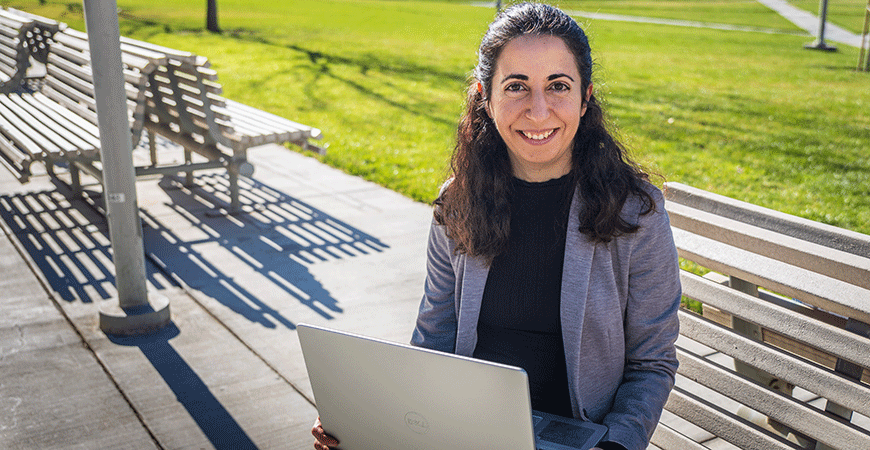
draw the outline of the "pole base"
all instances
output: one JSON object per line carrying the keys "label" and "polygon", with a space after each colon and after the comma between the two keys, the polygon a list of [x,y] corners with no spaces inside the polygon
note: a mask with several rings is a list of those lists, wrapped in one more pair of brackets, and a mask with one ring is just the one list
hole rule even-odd
{"label": "pole base", "polygon": [[823,41],[818,41],[818,40],[812,43],[804,45],[805,49],[815,50],[819,50],[829,52],[837,52],[837,47],[829,45]]}
{"label": "pole base", "polygon": [[148,294],[147,304],[130,308],[121,308],[117,298],[102,302],[99,309],[99,320],[100,328],[105,334],[116,335],[136,335],[149,333],[160,329],[170,323],[170,315],[169,300],[166,296],[158,294]]}

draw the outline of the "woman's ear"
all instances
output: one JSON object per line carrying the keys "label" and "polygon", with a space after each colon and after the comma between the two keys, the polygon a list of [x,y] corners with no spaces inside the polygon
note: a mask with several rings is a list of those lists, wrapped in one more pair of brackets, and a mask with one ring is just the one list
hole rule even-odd
{"label": "woman's ear", "polygon": [[585,93],[584,94],[584,100],[581,108],[580,115],[582,117],[584,116],[587,109],[588,102],[590,101],[592,93],[593,93],[593,85],[594,84],[590,83]]}
{"label": "woman's ear", "polygon": [[483,87],[482,83],[478,81],[476,84],[476,88],[478,93],[481,97],[481,98],[484,103],[484,106],[487,114],[491,119],[491,114],[489,101],[484,94]]}

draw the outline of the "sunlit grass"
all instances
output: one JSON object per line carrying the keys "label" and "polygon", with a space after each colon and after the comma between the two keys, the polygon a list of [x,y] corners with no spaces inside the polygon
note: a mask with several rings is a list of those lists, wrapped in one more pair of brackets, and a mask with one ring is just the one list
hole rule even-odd
{"label": "sunlit grass", "polygon": [[[620,134],[638,159],[665,178],[797,215],[870,234],[870,75],[853,71],[858,50],[840,45],[837,54],[803,50],[807,35],[723,31],[579,19],[591,36],[596,64],[596,88]],[[476,62],[476,46],[494,12],[492,8],[473,7],[466,2],[307,0],[265,1],[219,0],[221,34],[204,33],[205,1],[189,0],[156,3],[139,0],[119,0],[122,34],[207,56],[219,74],[225,96],[322,129],[330,150],[320,159],[351,174],[358,174],[420,201],[431,202],[445,176],[467,77]],[[754,1],[567,1],[558,2],[567,9],[662,17],[770,28],[794,34],[796,27]],[[41,7],[36,0],[1,2],[57,18],[83,30],[80,1],[58,0]]]}

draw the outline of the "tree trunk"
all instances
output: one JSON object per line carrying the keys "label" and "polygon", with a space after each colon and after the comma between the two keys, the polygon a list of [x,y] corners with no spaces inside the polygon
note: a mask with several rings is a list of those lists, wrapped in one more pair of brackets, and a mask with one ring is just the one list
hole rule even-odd
{"label": "tree trunk", "polygon": [[207,0],[207,10],[206,27],[208,31],[215,32],[221,32],[218,23],[217,0]]}

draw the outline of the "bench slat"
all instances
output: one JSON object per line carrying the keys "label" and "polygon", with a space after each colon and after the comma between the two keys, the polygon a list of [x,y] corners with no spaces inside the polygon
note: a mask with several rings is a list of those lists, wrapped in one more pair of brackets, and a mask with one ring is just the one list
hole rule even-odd
{"label": "bench slat", "polygon": [[13,143],[7,139],[0,132],[0,164],[12,172],[21,183],[26,183],[29,179],[31,175],[30,169],[31,161],[29,158],[16,158],[15,156],[18,152]]}
{"label": "bench slat", "polygon": [[85,150],[89,146],[75,136],[62,136],[55,131],[57,124],[55,124],[43,114],[37,110],[24,107],[12,98],[18,96],[14,94],[10,96],[0,96],[0,102],[27,124],[42,137],[46,138],[58,146],[63,154],[70,153],[77,153],[81,150]]}
{"label": "bench slat", "polygon": [[757,324],[764,328],[769,329],[829,353],[852,361],[864,367],[870,368],[870,339],[810,317],[802,316],[789,309],[765,301],[687,272],[681,270],[681,282],[684,295]]}
{"label": "bench slat", "polygon": [[856,319],[870,324],[870,292],[866,289],[825,276],[760,255],[730,246],[674,227],[673,232],[679,255],[709,269],[736,277],[831,312]]}
{"label": "bench slat", "polygon": [[683,335],[720,352],[771,374],[776,377],[824,397],[870,417],[870,387],[854,382],[818,365],[795,357],[767,345],[739,335],[729,329],[689,313],[681,312],[680,321]]}
{"label": "bench slat", "polygon": [[72,134],[81,141],[80,150],[90,156],[99,149],[100,145],[98,134],[98,128],[89,122],[82,120],[67,110],[61,108],[56,103],[53,107],[38,100],[32,95],[22,95],[18,99],[25,103],[34,110],[38,110],[48,117],[56,124],[68,133]]}
{"label": "bench slat", "polygon": [[65,84],[52,77],[46,79],[41,91],[42,94],[66,108],[67,108],[96,125],[97,123],[96,106],[93,98],[89,98],[78,91],[70,88]]}
{"label": "bench slat", "polygon": [[[847,449],[870,448],[870,436],[857,427],[841,419],[830,416],[819,410],[785,395],[749,380],[732,371],[705,360],[682,349],[677,349],[680,365],[678,373],[688,378],[712,389],[748,407],[785,424],[797,431],[836,448]],[[681,327],[685,317],[681,315]]]}
{"label": "bench slat", "polygon": [[685,436],[665,425],[660,423],[656,428],[651,439],[651,444],[667,449],[671,448],[685,450],[707,450],[707,447],[700,444]]}
{"label": "bench slat", "polygon": [[35,131],[18,117],[4,105],[0,102],[0,115],[2,119],[0,126],[10,139],[30,154],[32,158],[39,160],[51,155],[56,156],[62,151],[57,145],[45,138]]}
{"label": "bench slat", "polygon": [[49,108],[54,110],[57,114],[62,115],[69,121],[74,123],[79,128],[98,139],[99,133],[99,128],[95,123],[86,119],[79,114],[69,114],[69,112],[65,106],[56,102],[44,94],[39,92],[35,92],[32,97],[34,101],[39,102]]}
{"label": "bench slat", "polygon": [[[2,132],[0,132],[0,149],[5,157],[4,161],[13,164],[14,168],[13,172],[21,172],[25,166],[25,163],[29,158],[13,142],[6,138]],[[0,116],[0,124],[2,124],[2,116]]]}
{"label": "bench slat", "polygon": [[679,183],[667,182],[664,189],[666,198],[678,203],[783,234],[864,257],[870,256],[870,236],[795,216],[716,194]]}
{"label": "bench slat", "polygon": [[745,450],[804,450],[797,445],[770,433],[741,418],[735,416],[721,408],[683,389],[677,385],[671,392],[665,407],[669,411],[680,417]]}
{"label": "bench slat", "polygon": [[863,257],[789,236],[672,202],[665,202],[672,226],[740,248],[775,258],[781,261],[865,288],[870,290],[870,258]]}
{"label": "bench slat", "polygon": [[151,54],[156,55],[161,55],[192,64],[196,64],[196,55],[192,53],[169,48],[150,43],[121,36],[120,40],[122,44],[145,50]]}
{"label": "bench slat", "polygon": [[294,134],[299,132],[305,135],[304,138],[312,138],[316,139],[320,137],[320,130],[315,128],[297,123],[271,113],[237,102],[230,100],[226,100],[227,105],[226,109],[230,112],[230,117],[237,117],[241,120],[258,123],[264,125],[264,127],[280,130]]}

